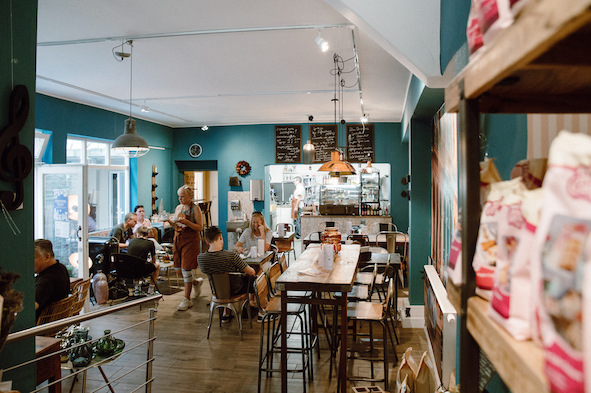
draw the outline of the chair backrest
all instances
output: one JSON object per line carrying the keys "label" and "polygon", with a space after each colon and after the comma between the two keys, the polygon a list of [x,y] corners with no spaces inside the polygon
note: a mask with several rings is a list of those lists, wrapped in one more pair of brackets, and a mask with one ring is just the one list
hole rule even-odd
{"label": "chair backrest", "polygon": [[118,253],[112,255],[113,259],[112,267],[112,271],[114,271],[119,278],[135,279],[144,278],[146,260],[126,253]]}
{"label": "chair backrest", "polygon": [[73,288],[71,297],[73,297],[74,301],[72,307],[72,311],[71,315],[77,315],[84,306],[86,300],[88,296],[91,283],[91,279],[89,278],[79,282],[75,284]]}
{"label": "chair backrest", "polygon": [[218,273],[208,275],[210,285],[212,292],[216,299],[229,299],[232,297],[231,293],[231,289],[229,273]]}
{"label": "chair backrest", "polygon": [[277,280],[281,275],[282,274],[281,269],[279,262],[275,262],[277,263],[273,263],[269,269],[268,273],[270,290],[272,294],[278,294],[275,290],[275,284]]}
{"label": "chair backrest", "polygon": [[72,316],[72,306],[75,300],[74,296],[68,296],[68,297],[52,303],[47,306],[41,313],[37,321],[37,325],[39,325],[59,320],[65,318]]}
{"label": "chair backrest", "polygon": [[273,253],[273,257],[272,260],[273,262],[277,261],[277,256],[279,252],[278,247],[274,244],[270,244],[270,251],[274,252]]}
{"label": "chair backrest", "polygon": [[343,227],[341,223],[338,221],[329,221],[325,222],[322,222],[318,224],[318,228],[320,231],[321,232],[328,228],[332,227],[341,228]]}
{"label": "chair backrest", "polygon": [[389,308],[391,307],[391,302],[394,297],[394,280],[390,279],[392,280],[389,280],[388,289],[386,293],[386,296],[383,303],[384,309],[385,311]]}
{"label": "chair backrest", "polygon": [[286,271],[288,267],[287,263],[287,259],[286,259],[285,255],[281,255],[280,259],[279,257],[279,262],[282,273]]}
{"label": "chair backrest", "polygon": [[349,234],[347,237],[348,240],[352,240],[355,242],[357,242],[363,246],[368,246],[370,245],[369,238],[367,235],[357,234]]}
{"label": "chair backrest", "polygon": [[255,297],[257,305],[260,311],[264,311],[267,306],[268,300],[270,296],[268,284],[268,279],[266,273],[261,273],[255,280],[253,285],[254,285],[255,292],[256,296]]}
{"label": "chair backrest", "polygon": [[279,223],[276,225],[275,232],[278,232],[279,227],[282,226],[283,226],[286,232],[294,232],[293,224],[289,223]]}

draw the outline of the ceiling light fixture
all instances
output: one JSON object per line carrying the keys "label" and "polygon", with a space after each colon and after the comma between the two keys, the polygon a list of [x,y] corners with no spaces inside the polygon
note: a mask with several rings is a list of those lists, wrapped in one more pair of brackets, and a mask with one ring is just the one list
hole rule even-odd
{"label": "ceiling light fixture", "polygon": [[125,125],[124,134],[119,136],[114,142],[112,146],[113,150],[118,151],[130,158],[140,157],[146,154],[150,150],[146,141],[137,134],[136,126],[136,122],[132,117],[132,80],[133,70],[132,63],[133,59],[132,54],[132,40],[127,40],[121,47],[125,44],[130,45],[130,51],[129,55],[123,52],[115,52],[116,55],[121,57],[121,61],[128,56],[130,59],[130,98],[129,102],[130,108],[130,113],[129,118],[125,120]]}
{"label": "ceiling light fixture", "polygon": [[356,173],[354,168],[349,162],[341,160],[341,151],[332,151],[331,154],[331,161],[324,164],[317,171],[322,171],[329,172],[329,176],[335,177],[347,175],[353,175]]}
{"label": "ceiling light fixture", "polygon": [[203,125],[201,128],[202,131],[207,131],[209,127],[207,125]]}
{"label": "ceiling light fixture", "polygon": [[326,52],[329,48],[329,46],[328,42],[321,37],[321,32],[319,27],[319,32],[318,37],[316,37],[315,41],[322,52]]}
{"label": "ceiling light fixture", "polygon": [[141,107],[141,112],[146,112],[146,113],[150,111],[150,109],[146,104],[145,100],[144,99],[144,103]]}
{"label": "ceiling light fixture", "polygon": [[365,124],[366,123],[368,123],[369,119],[369,115],[368,115],[364,113],[360,118],[360,121]]}

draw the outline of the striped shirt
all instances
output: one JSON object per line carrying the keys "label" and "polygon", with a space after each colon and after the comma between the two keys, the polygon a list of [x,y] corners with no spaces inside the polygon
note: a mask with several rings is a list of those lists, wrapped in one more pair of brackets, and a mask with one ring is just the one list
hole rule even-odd
{"label": "striped shirt", "polygon": [[[226,250],[220,250],[220,251],[200,253],[198,259],[199,266],[202,272],[206,275],[230,272],[244,272],[244,271],[248,265],[237,253]],[[236,294],[243,288],[244,282],[243,278],[239,276],[231,276],[230,277],[231,290],[232,294]]]}

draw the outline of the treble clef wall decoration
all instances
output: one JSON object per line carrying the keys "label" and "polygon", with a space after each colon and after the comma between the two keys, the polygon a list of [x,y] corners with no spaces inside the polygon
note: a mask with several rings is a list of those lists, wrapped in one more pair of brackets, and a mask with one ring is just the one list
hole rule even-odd
{"label": "treble clef wall decoration", "polygon": [[32,168],[32,156],[30,150],[19,142],[18,134],[24,126],[28,117],[29,109],[29,99],[27,87],[23,85],[17,85],[11,93],[9,105],[9,122],[0,132],[0,177],[8,182],[14,183],[15,187],[15,191],[0,191],[0,200],[8,210],[16,210],[22,203],[24,199],[24,192],[23,181],[29,174]]}

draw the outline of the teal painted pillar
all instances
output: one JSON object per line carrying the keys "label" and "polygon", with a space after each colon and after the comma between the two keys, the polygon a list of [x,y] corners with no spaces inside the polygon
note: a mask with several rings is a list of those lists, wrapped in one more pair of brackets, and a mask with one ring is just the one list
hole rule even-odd
{"label": "teal painted pillar", "polygon": [[410,229],[409,262],[409,301],[411,305],[424,305],[424,295],[423,266],[428,263],[431,247],[431,146],[432,134],[430,125],[425,121],[412,120],[409,141],[410,178],[411,176],[410,189],[409,217]]}

